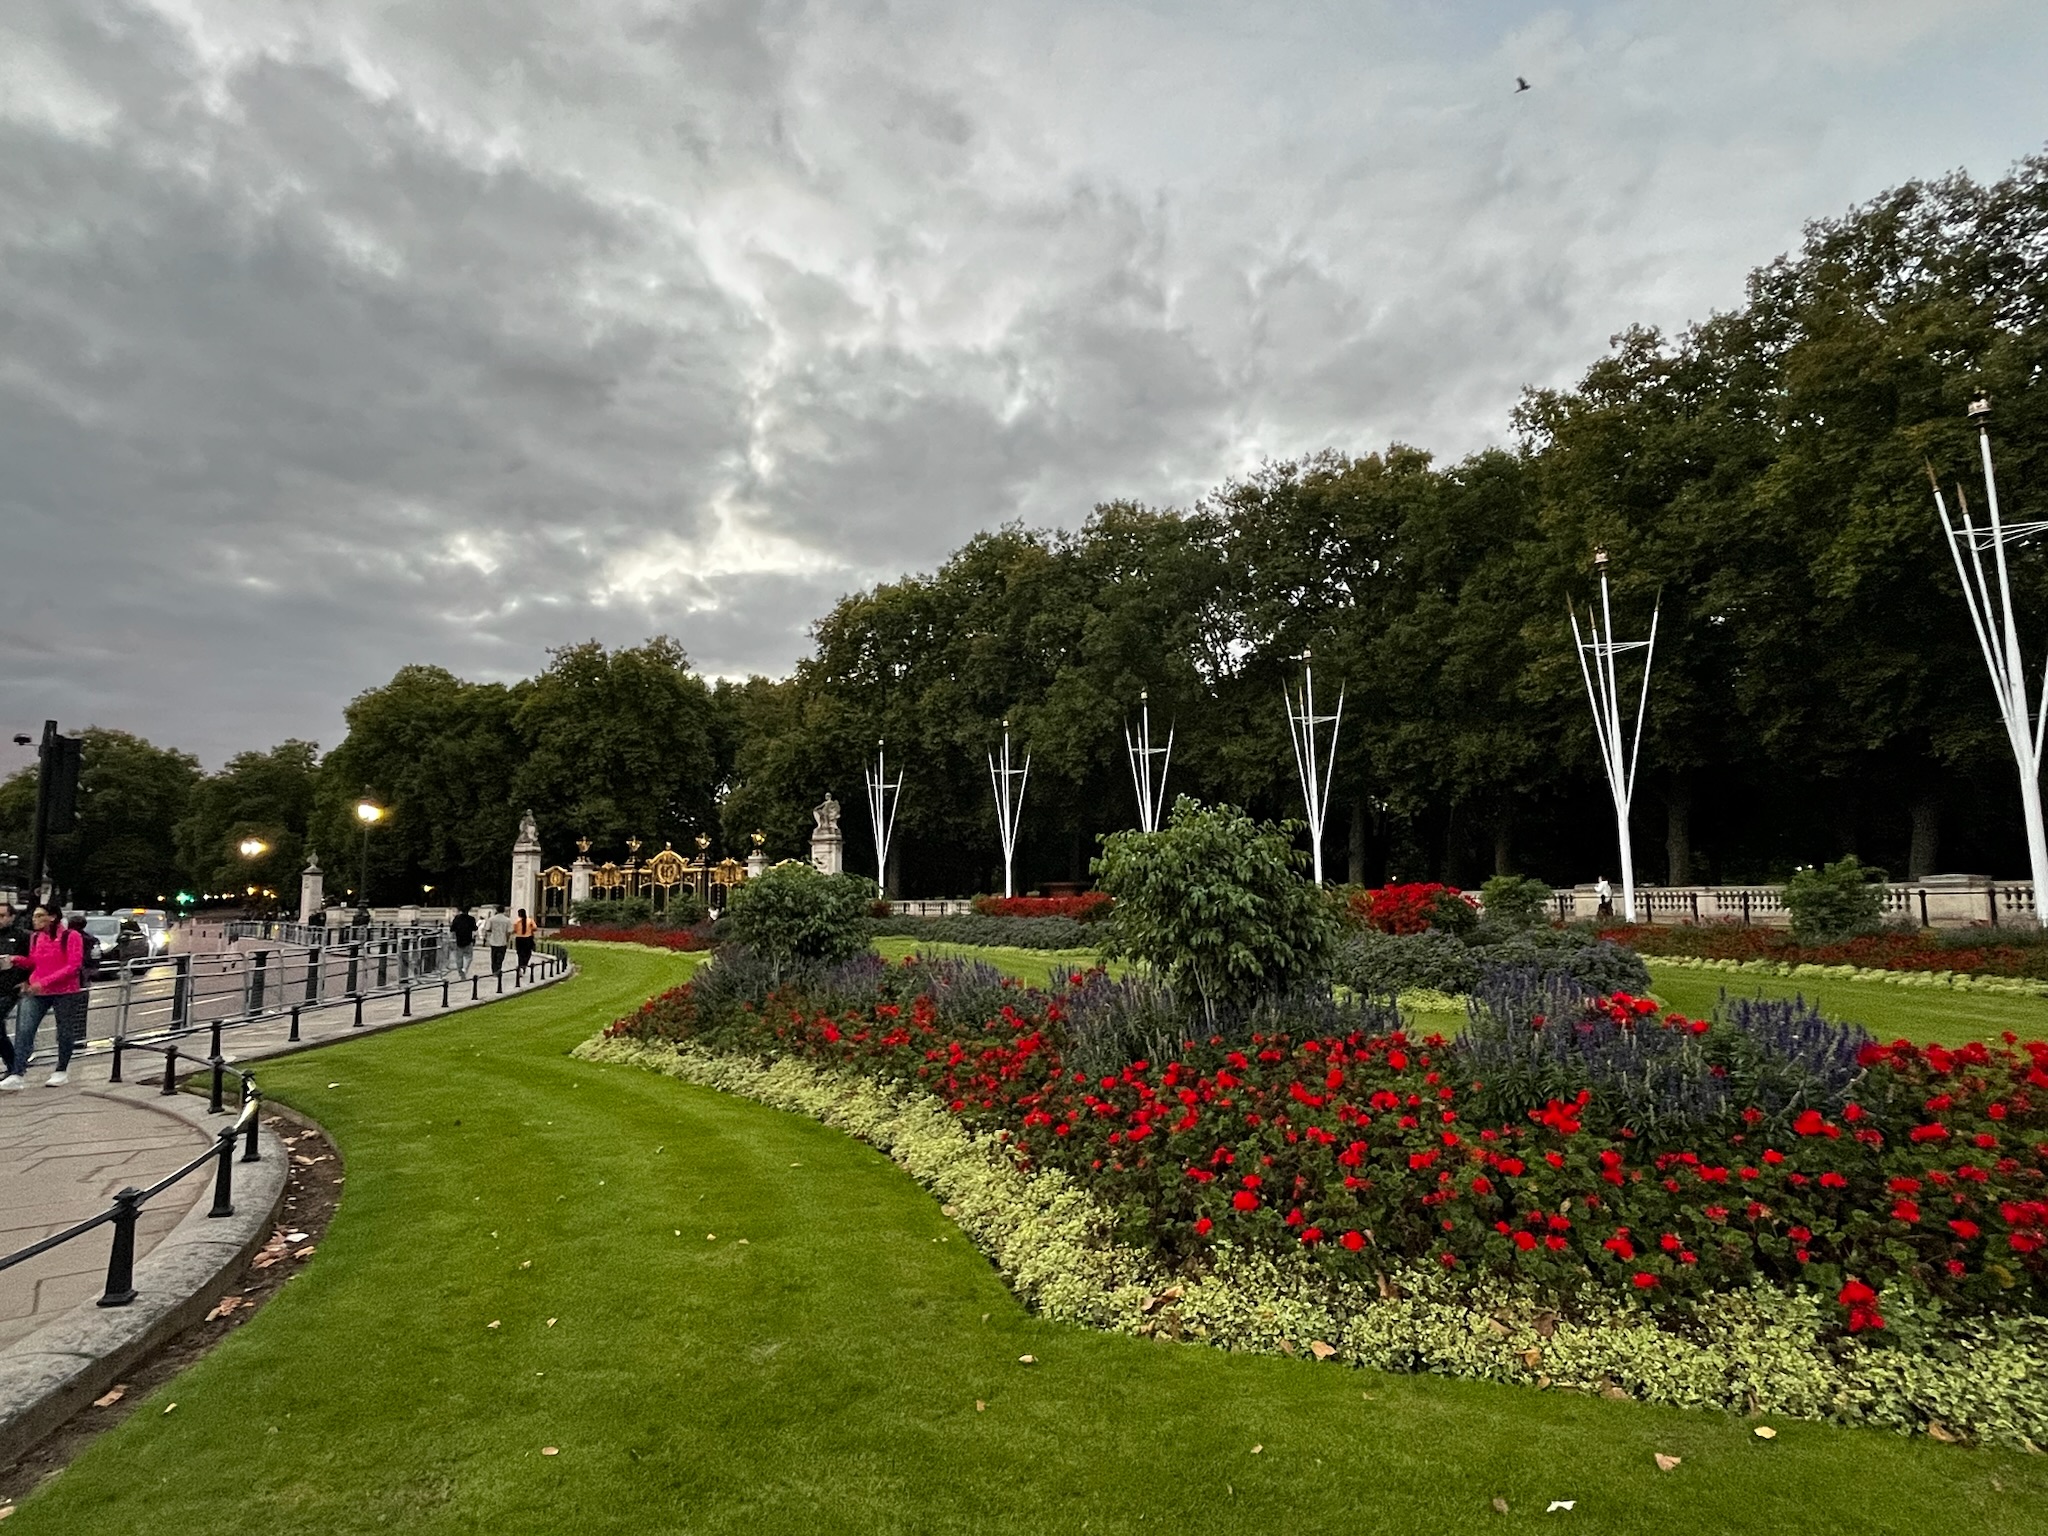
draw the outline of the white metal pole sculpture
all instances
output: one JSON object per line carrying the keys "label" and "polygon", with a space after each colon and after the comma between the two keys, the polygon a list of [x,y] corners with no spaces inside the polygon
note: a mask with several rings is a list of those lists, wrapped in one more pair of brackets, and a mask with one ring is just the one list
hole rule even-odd
{"label": "white metal pole sculpture", "polygon": [[[1989,516],[1989,528],[1975,527],[1960,483],[1958,489],[1960,526],[1951,521],[1939,486],[1929,466],[1936,503],[2017,764],[2036,908],[2036,923],[2043,922],[2043,903],[2048,901],[2048,832],[2044,824],[2040,779],[2044,734],[2048,727],[2048,676],[2044,676],[2044,698],[2038,712],[2031,707],[2012,600],[2006,545],[2048,530],[2048,522],[2005,523],[2002,519],[1988,432],[1990,401],[1981,392],[1968,406],[1969,416],[1977,425]],[[1992,553],[1996,575],[1995,601],[1984,567],[1985,551]]]}
{"label": "white metal pole sculpture", "polygon": [[[1323,882],[1322,840],[1345,694],[1342,688],[1334,715],[1317,714],[1313,689],[1312,652],[1304,651],[1304,684],[1298,696],[1282,687],[1312,841],[1312,862],[1314,881],[1320,886]],[[1320,754],[1318,734],[1324,724],[1331,726],[1326,759]]]}
{"label": "white metal pole sculpture", "polygon": [[[1168,740],[1163,748],[1153,747],[1150,733],[1148,691],[1141,691],[1141,725],[1135,738],[1126,720],[1125,729],[1127,747],[1138,805],[1140,830],[1147,833],[1158,832],[1163,821],[1163,806],[1175,728],[1170,726]],[[1160,758],[1156,782],[1153,773],[1154,757]]]}
{"label": "white metal pole sculpture", "polygon": [[889,846],[893,835],[893,826],[900,797],[903,779],[901,769],[892,784],[886,776],[885,743],[878,740],[877,755],[874,766],[866,771],[867,794],[878,862],[877,888],[886,893]]}
{"label": "white metal pole sculpture", "polygon": [[[1648,640],[1622,643],[1614,640],[1606,550],[1595,550],[1594,563],[1600,578],[1600,613],[1588,612],[1589,640],[1581,633],[1575,609],[1570,611],[1571,624],[1592,713],[1598,749],[1609,785],[1617,822],[1625,920],[1634,923],[1636,915],[1630,824],[1630,811],[1647,702],[1661,600],[1654,610]],[[1624,734],[1616,656],[1639,649],[1645,652],[1639,702],[1632,733]]]}
{"label": "white metal pole sculpture", "polygon": [[999,831],[1004,857],[1004,896],[1013,897],[1013,863],[1018,827],[1030,764],[1028,752],[1021,769],[1012,767],[1009,721],[1005,719],[1000,761],[991,753],[989,760],[992,784],[995,796]]}

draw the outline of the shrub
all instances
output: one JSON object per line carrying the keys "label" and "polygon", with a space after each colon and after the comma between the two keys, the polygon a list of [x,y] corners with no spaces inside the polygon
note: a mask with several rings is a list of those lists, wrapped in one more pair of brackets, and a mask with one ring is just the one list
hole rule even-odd
{"label": "shrub", "polygon": [[1063,917],[986,917],[974,913],[941,918],[881,917],[870,923],[870,931],[877,935],[908,937],[929,943],[1021,948],[1035,950],[1065,950],[1092,948],[1101,938],[1100,928]]}
{"label": "shrub", "polygon": [[1605,929],[1603,935],[1649,955],[1746,962],[1760,960],[1785,964],[1850,965],[1888,971],[1950,971],[1969,974],[2048,980],[2048,930],[1996,930],[1980,927],[1958,930],[1903,930],[1891,928],[1826,944],[1804,944],[1785,931],[1720,922],[1670,927],[1637,926]]}
{"label": "shrub", "polygon": [[571,923],[576,926],[590,928],[631,928],[651,926],[655,916],[651,902],[645,898],[629,897],[618,899],[595,897],[573,903],[570,914]]}
{"label": "shrub", "polygon": [[1488,943],[1473,942],[1469,949],[1480,967],[1510,966],[1566,976],[1589,993],[1609,994],[1617,992],[1640,994],[1651,991],[1651,978],[1641,958],[1623,946],[1574,931],[1536,928],[1505,936]]}
{"label": "shrub", "polygon": [[1885,888],[1883,871],[1864,867],[1853,854],[1822,868],[1801,868],[1783,885],[1783,901],[1792,918],[1793,938],[1806,943],[1829,943],[1876,931],[1881,927]]}
{"label": "shrub", "polygon": [[1478,982],[1480,967],[1474,952],[1452,935],[1432,930],[1403,935],[1368,929],[1347,934],[1338,947],[1335,966],[1336,980],[1363,996],[1390,997],[1415,989],[1456,995],[1470,992]]}
{"label": "shrub", "polygon": [[1353,920],[1386,933],[1412,934],[1434,929],[1454,934],[1468,933],[1476,924],[1479,916],[1470,901],[1457,888],[1433,882],[1395,884],[1356,893],[1350,898],[1349,905]]}
{"label": "shrub", "polygon": [[1328,980],[1337,924],[1319,890],[1301,877],[1307,858],[1291,845],[1298,824],[1258,824],[1233,806],[1204,807],[1188,796],[1178,798],[1167,826],[1156,833],[1124,832],[1109,836],[1092,870],[1116,904],[1106,923],[1108,953],[1138,960],[1197,1003],[1210,1020],[1247,1010],[1263,997]]}
{"label": "shrub", "polygon": [[1545,882],[1522,876],[1500,875],[1485,881],[1479,893],[1486,921],[1510,928],[1528,928],[1547,924],[1552,891]]}
{"label": "shrub", "polygon": [[551,936],[566,941],[629,943],[686,952],[712,948],[712,941],[708,935],[698,930],[665,926],[647,925],[632,927],[569,925]]}
{"label": "shrub", "polygon": [[1092,891],[1074,896],[1050,897],[1005,897],[983,896],[974,898],[973,907],[976,914],[993,917],[1032,918],[1058,917],[1083,922],[1093,922],[1107,915],[1114,903],[1106,892]]}
{"label": "shrub", "polygon": [[785,860],[732,890],[722,925],[723,935],[760,953],[777,972],[804,962],[839,963],[863,952],[868,948],[870,920],[867,912],[877,893],[873,882],[856,875],[825,875],[807,863]]}

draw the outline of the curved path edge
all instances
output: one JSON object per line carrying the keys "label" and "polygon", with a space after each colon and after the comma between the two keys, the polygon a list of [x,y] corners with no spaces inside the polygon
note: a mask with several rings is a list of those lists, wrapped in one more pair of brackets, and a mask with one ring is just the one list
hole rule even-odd
{"label": "curved path edge", "polygon": [[[288,1180],[289,1152],[275,1132],[259,1121],[259,1161],[235,1164],[232,1217],[210,1218],[204,1198],[134,1266],[135,1301],[124,1307],[103,1309],[90,1299],[0,1351],[0,1467],[16,1461],[119,1380],[135,1364],[208,1313],[274,1229]],[[553,986],[578,973],[572,964],[563,973],[496,996],[411,1016],[380,1019],[324,1038],[290,1042],[264,1039],[254,1031],[229,1038],[228,1060],[241,1063],[300,1053],[345,1040],[419,1024]],[[212,1136],[223,1122],[194,1094],[160,1097],[153,1088],[134,1087],[149,1108],[186,1119]],[[80,1242],[111,1242],[104,1231],[79,1238]],[[187,1178],[210,1182],[212,1173],[201,1168]]]}
{"label": "curved path edge", "polygon": [[[13,1462],[110,1387],[139,1360],[206,1315],[272,1231],[287,1183],[288,1151],[274,1131],[259,1123],[259,1161],[235,1164],[232,1216],[211,1219],[202,1200],[134,1268],[135,1301],[122,1308],[100,1308],[94,1300],[83,1303],[0,1352],[0,1465]],[[212,1135],[221,1123],[200,1097],[181,1095],[151,1106],[187,1119]],[[202,1167],[187,1178],[209,1184],[212,1170]],[[77,1241],[111,1241],[105,1229]]]}

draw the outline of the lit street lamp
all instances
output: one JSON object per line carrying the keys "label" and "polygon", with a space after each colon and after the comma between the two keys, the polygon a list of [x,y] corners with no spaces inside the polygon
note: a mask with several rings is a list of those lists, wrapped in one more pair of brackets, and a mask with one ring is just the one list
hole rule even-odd
{"label": "lit street lamp", "polygon": [[366,924],[369,920],[367,877],[367,856],[368,838],[371,827],[385,816],[384,809],[371,800],[366,789],[364,797],[355,807],[355,813],[362,827],[361,861],[358,894],[358,922]]}
{"label": "lit street lamp", "polygon": [[254,859],[269,851],[269,845],[259,838],[252,836],[242,839],[239,845],[239,851],[244,858]]}

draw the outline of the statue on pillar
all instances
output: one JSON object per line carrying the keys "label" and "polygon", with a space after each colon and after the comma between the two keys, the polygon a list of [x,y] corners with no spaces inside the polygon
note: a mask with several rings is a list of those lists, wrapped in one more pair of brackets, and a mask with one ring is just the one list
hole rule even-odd
{"label": "statue on pillar", "polygon": [[515,912],[522,910],[537,918],[539,908],[541,864],[542,853],[534,814],[529,808],[521,819],[518,838],[512,851],[510,909]]}
{"label": "statue on pillar", "polygon": [[814,831],[811,837],[811,861],[816,869],[827,875],[837,875],[843,871],[843,837],[839,826],[840,806],[829,790],[824,801],[814,809]]}

